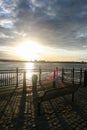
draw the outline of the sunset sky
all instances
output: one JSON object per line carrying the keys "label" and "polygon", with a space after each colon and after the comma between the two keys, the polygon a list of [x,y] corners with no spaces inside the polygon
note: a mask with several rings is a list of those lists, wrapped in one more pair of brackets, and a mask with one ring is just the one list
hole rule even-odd
{"label": "sunset sky", "polygon": [[87,61],[87,0],[0,0],[0,59],[4,59],[33,60],[38,60],[57,61]]}

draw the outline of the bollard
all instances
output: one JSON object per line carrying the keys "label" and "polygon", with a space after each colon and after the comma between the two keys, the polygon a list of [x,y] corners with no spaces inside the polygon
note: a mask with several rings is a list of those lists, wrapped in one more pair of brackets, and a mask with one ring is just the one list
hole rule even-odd
{"label": "bollard", "polygon": [[33,75],[32,78],[32,86],[35,87],[37,86],[37,78],[38,80],[37,75]]}

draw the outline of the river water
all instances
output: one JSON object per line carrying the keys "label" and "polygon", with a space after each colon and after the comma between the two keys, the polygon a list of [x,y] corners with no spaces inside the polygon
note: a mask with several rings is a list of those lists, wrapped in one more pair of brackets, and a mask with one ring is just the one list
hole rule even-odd
{"label": "river water", "polygon": [[[74,80],[78,81],[79,83],[80,75],[80,69],[82,68],[83,71],[82,76],[82,80],[85,80],[83,79],[84,77],[84,70],[87,70],[87,63],[52,63],[54,62],[49,63],[43,62],[45,63],[41,63],[25,62],[20,63],[22,62],[0,62],[0,70],[10,70],[8,71],[12,70],[16,70],[17,67],[19,71],[20,70],[26,70],[26,78],[31,80],[32,79],[32,75],[35,74],[37,74],[39,77],[39,69],[43,70],[42,71],[41,75],[42,77],[40,78],[45,79],[46,79],[47,75],[48,75],[53,72],[56,67],[58,67],[59,73],[57,73],[61,76],[59,77],[62,77],[62,68],[64,68],[64,76],[65,80],[71,80],[72,76],[72,72],[73,68],[75,69]],[[0,74],[0,78],[1,76],[3,74]],[[8,76],[8,73],[7,74]]]}
{"label": "river water", "polygon": [[87,69],[87,63],[72,63],[74,62],[70,63],[55,63],[53,62],[49,63],[43,62],[45,63],[39,63],[27,62],[23,63],[25,62],[22,63],[18,62],[0,62],[0,70],[13,69],[17,68],[17,67],[21,69],[21,68],[28,69],[40,69],[38,68],[45,69],[53,69],[57,67],[61,69],[61,68],[68,69],[72,69],[73,68],[78,69],[82,68],[83,70]]}

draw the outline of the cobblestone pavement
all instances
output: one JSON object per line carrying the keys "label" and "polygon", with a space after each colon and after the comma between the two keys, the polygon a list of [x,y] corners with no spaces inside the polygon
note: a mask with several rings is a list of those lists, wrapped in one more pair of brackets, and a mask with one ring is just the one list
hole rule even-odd
{"label": "cobblestone pavement", "polygon": [[69,97],[69,95],[62,97],[50,100],[50,101],[43,102],[41,106],[41,114],[39,117],[37,114],[36,106],[36,102],[33,92],[32,86],[20,86],[20,87],[12,89],[12,88],[2,91],[0,89],[0,130],[87,130],[87,88],[82,88],[84,87],[79,88],[79,89],[75,95],[75,101],[73,104],[71,101],[71,94]]}

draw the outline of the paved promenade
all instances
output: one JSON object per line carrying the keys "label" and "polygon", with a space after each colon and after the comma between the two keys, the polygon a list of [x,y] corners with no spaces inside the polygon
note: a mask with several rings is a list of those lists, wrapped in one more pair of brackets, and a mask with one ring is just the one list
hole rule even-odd
{"label": "paved promenade", "polygon": [[41,108],[41,114],[39,117],[37,114],[36,103],[36,99],[34,89],[33,90],[32,86],[27,86],[23,85],[18,87],[17,88],[13,87],[2,89],[0,89],[0,130],[87,130],[87,88],[81,87],[79,89],[76,93],[75,96],[75,101],[73,104],[71,100],[71,95],[66,95],[68,96],[61,97],[42,103]]}

